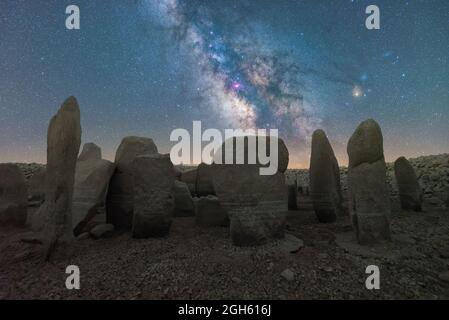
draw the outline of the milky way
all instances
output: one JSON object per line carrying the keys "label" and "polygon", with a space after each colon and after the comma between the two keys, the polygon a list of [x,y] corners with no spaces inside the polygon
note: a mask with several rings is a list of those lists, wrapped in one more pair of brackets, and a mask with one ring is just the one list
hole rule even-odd
{"label": "milky way", "polygon": [[319,119],[313,115],[313,110],[306,110],[302,94],[300,69],[289,58],[281,52],[275,53],[257,43],[257,39],[248,27],[239,29],[239,35],[231,39],[222,34],[210,18],[207,9],[202,6],[196,7],[193,13],[186,9],[193,2],[185,2],[183,6],[178,0],[166,0],[162,1],[142,0],[141,6],[151,17],[159,20],[162,26],[170,29],[175,40],[180,42],[183,49],[191,52],[193,61],[201,71],[198,83],[204,98],[204,103],[219,111],[221,116],[233,127],[242,129],[268,127],[279,129],[281,135],[286,134],[295,136],[299,139],[310,137],[311,133],[319,124]]}

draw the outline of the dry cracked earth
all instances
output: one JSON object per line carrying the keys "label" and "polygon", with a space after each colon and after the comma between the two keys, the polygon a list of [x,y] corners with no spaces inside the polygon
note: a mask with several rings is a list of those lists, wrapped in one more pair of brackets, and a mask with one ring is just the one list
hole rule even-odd
{"label": "dry cracked earth", "polygon": [[[422,213],[403,212],[397,206],[393,209],[392,222],[393,243],[369,249],[356,245],[347,216],[332,224],[317,224],[309,199],[300,197],[300,211],[289,211],[287,228],[289,236],[284,240],[253,248],[240,248],[231,245],[227,228],[201,228],[195,225],[194,218],[175,218],[168,238],[136,240],[128,233],[116,233],[109,238],[97,240],[90,239],[76,240],[73,258],[69,261],[45,263],[40,258],[41,245],[21,241],[26,230],[0,228],[0,298],[5,299],[445,299],[449,298],[449,212],[426,204]],[[67,290],[65,286],[66,275],[65,270],[70,263],[80,267],[81,290]],[[366,290],[366,267],[373,264],[380,268],[380,290]]]}

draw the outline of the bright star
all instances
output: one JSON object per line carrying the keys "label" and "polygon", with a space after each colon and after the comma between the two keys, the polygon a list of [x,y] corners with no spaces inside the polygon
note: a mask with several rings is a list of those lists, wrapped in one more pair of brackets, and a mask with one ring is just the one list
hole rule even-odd
{"label": "bright star", "polygon": [[361,87],[356,85],[356,86],[353,87],[352,92],[353,97],[356,97],[357,98],[362,96],[363,95],[363,91]]}

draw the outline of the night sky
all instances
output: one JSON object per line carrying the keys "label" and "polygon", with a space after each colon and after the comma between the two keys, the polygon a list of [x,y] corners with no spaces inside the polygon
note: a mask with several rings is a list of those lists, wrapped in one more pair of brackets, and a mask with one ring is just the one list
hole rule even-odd
{"label": "night sky", "polygon": [[[93,142],[102,147],[104,158],[112,159],[122,138],[128,135],[148,136],[154,139],[161,152],[168,152],[174,143],[169,140],[171,131],[176,128],[192,129],[192,120],[201,120],[204,128],[277,128],[289,147],[291,167],[308,167],[311,134],[317,127],[325,130],[342,165],[347,164],[346,143],[359,122],[372,117],[382,126],[386,159],[390,161],[402,155],[408,157],[449,152],[449,0],[296,0],[107,0],[0,0],[0,162],[46,162],[46,133],[49,119],[68,96],[75,95],[80,105],[83,142]],[[68,4],[77,4],[81,12],[81,30],[67,30],[65,9]],[[371,4],[379,6],[381,14],[381,30],[367,30],[365,8]]]}

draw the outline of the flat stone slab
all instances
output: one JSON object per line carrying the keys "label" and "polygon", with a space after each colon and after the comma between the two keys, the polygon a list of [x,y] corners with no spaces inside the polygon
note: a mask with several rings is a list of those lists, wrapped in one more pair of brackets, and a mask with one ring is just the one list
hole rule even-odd
{"label": "flat stone slab", "polygon": [[381,258],[391,260],[395,260],[407,258],[425,258],[425,256],[417,251],[412,239],[404,234],[392,235],[392,242],[386,242],[367,246],[359,245],[354,232],[346,232],[344,233],[336,234],[336,244],[347,252],[351,254],[367,258]]}

